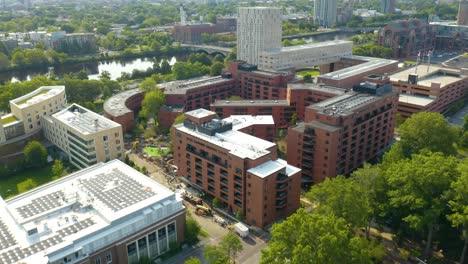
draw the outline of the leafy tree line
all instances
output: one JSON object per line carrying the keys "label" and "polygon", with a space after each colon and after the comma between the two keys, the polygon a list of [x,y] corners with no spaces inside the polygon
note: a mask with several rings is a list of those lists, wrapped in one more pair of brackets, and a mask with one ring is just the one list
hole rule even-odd
{"label": "leafy tree line", "polygon": [[[460,263],[464,263],[468,244],[468,218],[466,214],[468,210],[468,159],[464,157],[460,158],[456,156],[456,149],[460,144],[461,135],[465,128],[460,129],[450,126],[439,113],[418,113],[407,119],[400,127],[401,141],[397,142],[385,155],[382,163],[374,165],[367,165],[357,170],[347,179],[342,176],[332,178],[312,187],[305,196],[315,205],[311,213],[301,209],[281,223],[273,225],[272,238],[267,249],[263,250],[261,263],[378,263],[384,260],[387,253],[379,241],[370,235],[370,228],[382,225],[391,227],[396,234],[397,246],[404,247],[402,238],[408,238],[424,244],[422,256],[429,259],[433,251],[441,249],[451,258],[460,257]],[[361,227],[365,232],[361,236]],[[468,126],[468,118],[464,126]],[[436,241],[439,248],[434,247]]]}

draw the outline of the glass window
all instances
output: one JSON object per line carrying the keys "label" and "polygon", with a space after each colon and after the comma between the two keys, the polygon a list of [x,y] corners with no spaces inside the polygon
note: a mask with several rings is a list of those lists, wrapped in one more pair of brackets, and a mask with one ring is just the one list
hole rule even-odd
{"label": "glass window", "polygon": [[99,257],[95,259],[95,264],[101,264],[101,258]]}
{"label": "glass window", "polygon": [[113,263],[112,262],[112,255],[110,251],[108,252],[106,252],[106,260],[107,264]]}

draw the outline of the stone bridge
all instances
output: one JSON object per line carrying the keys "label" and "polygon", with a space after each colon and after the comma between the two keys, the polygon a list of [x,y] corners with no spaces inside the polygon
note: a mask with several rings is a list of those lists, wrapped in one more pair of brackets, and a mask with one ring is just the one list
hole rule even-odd
{"label": "stone bridge", "polygon": [[208,53],[209,54],[214,54],[218,53],[223,55],[226,56],[231,52],[232,48],[215,46],[205,45],[199,45],[185,44],[181,44],[181,47],[183,47],[196,52],[199,51],[203,51]]}

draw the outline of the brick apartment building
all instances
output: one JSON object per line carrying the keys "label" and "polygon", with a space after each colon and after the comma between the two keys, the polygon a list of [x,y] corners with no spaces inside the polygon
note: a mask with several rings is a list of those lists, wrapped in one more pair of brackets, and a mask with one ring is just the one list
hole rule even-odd
{"label": "brick apartment building", "polygon": [[234,212],[240,211],[245,217],[246,222],[257,227],[263,227],[294,212],[299,208],[300,188],[301,180],[300,169],[289,165],[284,160],[278,159],[276,144],[236,130],[236,125],[225,120],[216,119],[216,113],[203,109],[199,109],[185,113],[186,119],[183,124],[176,125],[172,129],[172,135],[174,147],[174,158],[175,164],[178,168],[177,174],[187,179],[195,186],[223,203],[229,211]]}
{"label": "brick apartment building", "polygon": [[141,103],[144,97],[144,92],[138,89],[133,89],[115,95],[108,99],[104,104],[104,116],[109,119],[122,125],[123,132],[126,132],[132,129],[135,117],[135,113],[141,108]]}
{"label": "brick apartment building", "polygon": [[301,168],[304,182],[319,183],[327,177],[333,177],[339,174],[349,174],[365,162],[377,157],[385,150],[393,139],[393,134],[398,97],[397,93],[392,91],[392,86],[386,78],[378,78],[374,76],[373,83],[367,82],[355,87],[354,90],[310,106],[306,109],[304,121],[295,126],[290,127],[288,131],[288,163]]}
{"label": "brick apartment building", "polygon": [[236,86],[237,90],[236,94],[240,95],[243,98],[269,100],[279,100],[286,99],[287,89],[288,83],[292,83],[300,81],[295,78],[295,73],[287,71],[263,70],[258,70],[256,66],[248,64],[242,61],[229,62],[226,72],[230,72],[237,81]]}
{"label": "brick apartment building", "polygon": [[202,34],[213,34],[217,32],[216,26],[212,24],[195,24],[191,25],[175,25],[173,28],[172,35],[175,41],[182,43],[188,43],[197,44],[202,43],[202,37],[201,39]]}
{"label": "brick apartment building", "polygon": [[401,116],[406,117],[419,112],[438,112],[442,113],[448,109],[451,104],[468,96],[468,70],[464,69],[460,69],[445,68],[434,66],[420,65],[416,67],[409,68],[394,74],[390,75],[390,79],[393,84],[394,89],[400,92],[398,107],[398,112]]}

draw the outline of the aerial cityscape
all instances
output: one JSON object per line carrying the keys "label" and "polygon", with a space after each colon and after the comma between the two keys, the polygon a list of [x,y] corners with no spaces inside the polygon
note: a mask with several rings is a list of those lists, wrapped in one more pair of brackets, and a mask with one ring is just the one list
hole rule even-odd
{"label": "aerial cityscape", "polygon": [[0,7],[0,264],[47,264],[144,264],[155,263],[186,264],[273,264],[468,263],[468,0],[273,0],[245,1],[223,0],[88,0],[71,1],[45,0],[2,0]]}

